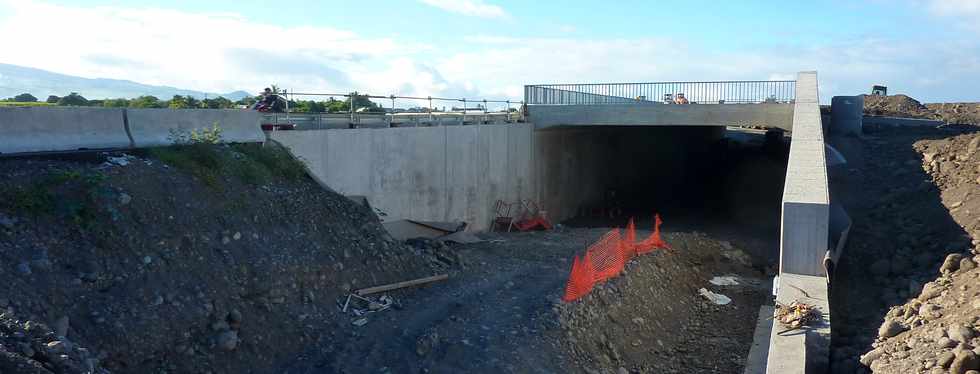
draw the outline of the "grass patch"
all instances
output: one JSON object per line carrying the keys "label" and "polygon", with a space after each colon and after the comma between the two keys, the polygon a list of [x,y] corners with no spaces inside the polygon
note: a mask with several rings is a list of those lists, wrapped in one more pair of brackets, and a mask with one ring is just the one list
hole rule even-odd
{"label": "grass patch", "polygon": [[302,163],[292,158],[285,150],[275,147],[264,147],[259,144],[245,144],[219,145],[203,143],[191,143],[150,149],[149,154],[163,162],[198,178],[208,186],[220,191],[224,189],[222,182],[224,176],[229,176],[251,185],[262,185],[277,179],[296,181],[305,176],[305,169]]}
{"label": "grass patch", "polygon": [[102,190],[103,183],[106,179],[105,175],[97,172],[89,173],[84,173],[76,171],[57,171],[49,174],[25,186],[10,186],[0,189],[0,206],[22,214],[39,215],[59,214],[67,218],[78,226],[88,227],[96,220],[98,209],[98,197]]}
{"label": "grass patch", "polygon": [[0,102],[0,107],[34,107],[51,106],[55,106],[55,104],[44,102]]}

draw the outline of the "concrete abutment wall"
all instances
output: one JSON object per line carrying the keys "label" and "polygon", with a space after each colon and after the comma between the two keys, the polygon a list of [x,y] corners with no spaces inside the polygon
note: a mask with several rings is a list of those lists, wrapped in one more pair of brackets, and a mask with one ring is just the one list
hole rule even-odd
{"label": "concrete abutment wall", "polygon": [[724,135],[724,127],[570,127],[536,131],[528,124],[435,127],[271,132],[271,139],[284,145],[306,163],[311,173],[321,184],[342,194],[367,196],[373,206],[384,212],[386,220],[405,219],[440,221],[467,221],[471,229],[481,230],[489,228],[494,214],[493,205],[497,199],[512,203],[522,199],[531,199],[539,203],[553,221],[560,221],[577,216],[586,208],[601,203],[610,189],[623,194],[653,194],[647,181],[656,181],[660,187],[681,186],[686,173],[698,173],[685,161],[693,154],[701,152]]}

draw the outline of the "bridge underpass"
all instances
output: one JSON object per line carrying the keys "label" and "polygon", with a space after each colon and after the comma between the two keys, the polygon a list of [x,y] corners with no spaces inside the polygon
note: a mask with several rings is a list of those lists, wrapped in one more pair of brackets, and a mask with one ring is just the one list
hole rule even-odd
{"label": "bridge underpass", "polygon": [[[553,220],[589,219],[592,209],[608,209],[611,201],[624,208],[623,215],[663,212],[672,225],[703,231],[707,217],[715,217],[721,206],[734,206],[732,216],[773,222],[779,214],[778,224],[765,229],[772,235],[778,231],[780,271],[792,287],[779,287],[782,302],[801,297],[792,289],[805,289],[807,295],[826,295],[826,280],[822,265],[828,248],[826,172],[814,73],[800,73],[800,90],[788,98],[766,93],[711,101],[689,93],[689,104],[663,104],[644,99],[644,94],[586,93],[580,103],[537,103],[528,99],[527,117],[532,123],[464,125],[453,126],[272,132],[270,138],[288,146],[322,184],[347,195],[362,195],[387,214],[386,219],[407,218],[438,221],[464,220],[477,230],[488,228],[494,200],[534,199],[540,201]],[[141,112],[100,110],[116,122],[98,121],[101,126],[75,121],[86,134],[115,133],[120,140],[109,143],[104,135],[76,147],[106,148],[141,147],[155,143],[139,129],[152,128],[159,139],[170,123],[182,128],[205,127],[213,124],[211,114],[228,112],[150,110]],[[773,353],[769,357],[769,372],[791,372],[800,365],[799,358],[814,352],[809,345],[823,343],[805,336],[773,336]],[[728,125],[764,126],[792,130],[792,146],[787,158],[784,147],[766,146],[764,133],[744,134]],[[247,142],[259,135],[255,113],[236,112],[246,119],[224,119],[243,134],[230,140]],[[0,114],[56,116],[86,112],[60,108],[56,110],[9,110]],[[76,134],[62,134],[67,128],[50,119],[26,121],[75,140]],[[725,136],[749,138],[756,146],[734,146]],[[604,112],[584,119],[567,115],[575,110]],[[768,158],[771,171],[761,172],[755,167]],[[548,111],[574,119],[546,118]],[[19,147],[12,152],[53,150]],[[760,207],[759,212],[743,212],[738,207]],[[731,115],[758,119],[742,122]],[[595,103],[602,97],[612,97],[609,103]],[[634,111],[632,117],[622,115],[623,110]],[[734,184],[730,178],[746,177]],[[149,126],[156,118],[162,125]],[[782,197],[781,205],[775,205],[776,197]],[[44,132],[31,128],[34,136]]]}
{"label": "bridge underpass", "polygon": [[[473,229],[488,229],[494,200],[536,199],[552,220],[587,225],[594,209],[602,210],[616,204],[624,209],[623,215],[662,212],[682,230],[726,230],[759,239],[755,261],[779,260],[778,300],[784,304],[799,300],[810,302],[824,312],[824,319],[804,333],[781,335],[763,310],[747,373],[803,373],[826,364],[830,320],[824,264],[829,253],[827,177],[815,73],[800,73],[798,81],[773,84],[765,82],[712,82],[693,91],[675,84],[591,85],[576,93],[573,87],[526,87],[526,119],[531,123],[517,124],[325,131],[275,132],[270,135],[306,161],[314,175],[324,184],[344,194],[365,196],[390,219],[406,218],[435,221],[467,221]],[[737,125],[787,130],[792,134],[788,154],[785,143],[776,140],[781,131],[766,133],[741,130]],[[664,90],[677,93],[686,91],[687,105],[652,101]]]}

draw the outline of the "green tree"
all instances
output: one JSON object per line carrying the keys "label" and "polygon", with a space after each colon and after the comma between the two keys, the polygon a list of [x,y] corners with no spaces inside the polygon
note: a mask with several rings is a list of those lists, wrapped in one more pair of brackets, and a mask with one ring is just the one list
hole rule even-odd
{"label": "green tree", "polygon": [[47,99],[46,98],[46,103],[51,104],[56,104],[61,98],[57,96],[53,95],[49,95]]}
{"label": "green tree", "polygon": [[19,102],[37,102],[38,100],[36,97],[28,93],[22,93],[22,94],[14,96],[12,101]]}
{"label": "green tree", "polygon": [[57,105],[62,106],[87,106],[89,101],[76,92],[71,92],[69,95],[61,98],[57,101]]}
{"label": "green tree", "polygon": [[118,98],[116,99],[107,99],[103,101],[103,106],[111,108],[124,108],[130,106],[130,101],[124,98]]}
{"label": "green tree", "polygon": [[226,98],[220,96],[214,99],[206,99],[202,100],[202,107],[212,109],[224,109],[233,108],[236,104]]}
{"label": "green tree", "polygon": [[186,96],[185,99],[185,103],[186,101],[187,108],[201,108],[202,106],[201,101],[194,98],[194,97],[190,96]]}
{"label": "green tree", "polygon": [[153,96],[140,96],[130,101],[129,106],[133,108],[161,108],[163,105],[157,97]]}
{"label": "green tree", "polygon": [[189,107],[187,101],[185,97],[181,95],[174,95],[167,106],[172,109],[184,109]]}

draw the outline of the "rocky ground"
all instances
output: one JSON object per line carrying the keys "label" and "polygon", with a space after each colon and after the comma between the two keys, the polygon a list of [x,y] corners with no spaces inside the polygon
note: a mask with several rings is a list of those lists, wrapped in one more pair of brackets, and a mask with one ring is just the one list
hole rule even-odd
{"label": "rocky ground", "polygon": [[864,95],[864,114],[869,115],[941,120],[949,124],[965,124],[980,125],[980,103],[934,103],[924,104],[906,95],[899,94],[886,96]]}
{"label": "rocky ground", "polygon": [[290,168],[284,152],[244,147],[213,146],[176,153],[164,150],[140,156],[98,155],[0,160],[0,320],[0,373],[109,371],[138,373],[153,372],[267,372],[270,365],[288,363],[308,344],[334,328],[337,312],[332,302],[350,289],[430,275],[437,270],[435,257],[419,253],[389,238],[370,210],[321,187],[304,175],[280,175]]}
{"label": "rocky ground", "polygon": [[[601,286],[581,300],[567,304],[560,300],[572,259],[609,229],[605,228],[567,228],[549,232],[480,234],[490,242],[453,246],[466,268],[451,272],[450,279],[419,290],[391,294],[398,300],[399,308],[369,315],[366,325],[344,327],[331,336],[312,345],[311,351],[281,372],[292,373],[339,372],[444,373],[740,373],[750,345],[759,307],[769,291],[760,273],[744,263],[751,261],[743,250],[698,233],[667,233],[665,239],[677,248],[674,252],[656,252],[636,259],[628,265],[625,274]],[[731,305],[713,305],[697,293],[703,287],[733,298]],[[736,275],[741,283],[737,286],[714,286],[709,282],[715,275]],[[357,321],[361,316],[349,315],[349,322]]]}
{"label": "rocky ground", "polygon": [[844,205],[854,222],[849,238],[849,244],[832,284],[834,327],[832,358],[832,373],[874,372],[887,373],[962,373],[978,369],[974,350],[980,347],[979,328],[980,273],[974,269],[980,256],[980,181],[980,135],[975,127],[948,126],[936,129],[887,129],[859,138],[830,138],[831,143],[850,161],[846,168],[831,171],[832,199]]}
{"label": "rocky ground", "polygon": [[[653,252],[630,261],[623,275],[597,287],[593,293],[574,303],[560,302],[572,259],[620,221],[541,232],[480,234],[486,242],[451,246],[428,243],[415,248],[390,239],[370,209],[318,186],[281,150],[248,145],[195,145],[142,151],[137,154],[94,154],[0,159],[0,353],[0,373],[363,373],[440,373],[445,372],[508,373],[741,373],[759,310],[769,291],[764,270],[771,261],[750,256],[774,252],[778,218],[732,210],[742,225],[706,220],[708,212],[691,213],[674,226],[668,214],[664,237],[675,250]],[[347,300],[350,290],[443,273],[448,279],[424,286]],[[701,287],[732,298],[731,304],[716,305],[699,294]],[[714,286],[709,279],[731,275],[739,285]],[[638,223],[638,237],[647,237],[650,219]],[[763,189],[743,188],[779,192],[778,183],[765,179]],[[755,199],[759,204],[775,204],[778,194]],[[782,174],[777,156],[770,174]]]}

